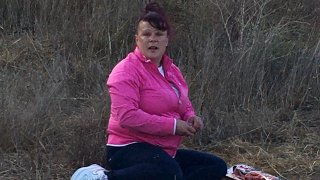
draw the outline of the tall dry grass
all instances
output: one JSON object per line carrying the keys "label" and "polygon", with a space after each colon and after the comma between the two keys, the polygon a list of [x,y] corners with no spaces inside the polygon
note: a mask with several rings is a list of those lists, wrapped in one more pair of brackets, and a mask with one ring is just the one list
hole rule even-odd
{"label": "tall dry grass", "polygon": [[[183,72],[190,86],[190,96],[197,111],[205,121],[205,130],[193,139],[186,140],[185,146],[218,152],[231,164],[241,161],[262,167],[269,167],[269,170],[283,178],[294,177],[312,178],[314,174],[319,173],[319,108],[320,96],[319,92],[320,26],[320,6],[317,0],[278,1],[272,0],[253,0],[239,1],[206,0],[202,1],[159,1],[166,8],[175,28],[175,32],[169,47],[168,52]],[[1,86],[0,157],[0,178],[30,177],[32,179],[67,179],[75,168],[95,162],[105,164],[104,155],[105,128],[109,113],[109,98],[104,85],[107,77],[113,66],[133,48],[136,20],[142,7],[148,1],[136,0],[129,1],[91,0],[67,0],[61,1],[41,0],[0,0],[0,82]],[[287,163],[298,164],[287,169]]]}

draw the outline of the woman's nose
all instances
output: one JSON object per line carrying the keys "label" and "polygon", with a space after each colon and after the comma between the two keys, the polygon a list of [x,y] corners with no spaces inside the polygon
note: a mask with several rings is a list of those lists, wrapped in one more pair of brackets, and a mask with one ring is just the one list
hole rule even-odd
{"label": "woman's nose", "polygon": [[157,42],[158,40],[156,36],[155,35],[151,35],[153,36],[150,36],[149,41],[152,42]]}

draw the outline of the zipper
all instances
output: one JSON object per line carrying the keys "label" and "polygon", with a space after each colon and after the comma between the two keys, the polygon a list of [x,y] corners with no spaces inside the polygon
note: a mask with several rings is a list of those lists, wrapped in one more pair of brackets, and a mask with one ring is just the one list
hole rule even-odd
{"label": "zipper", "polygon": [[[172,92],[173,91],[176,96],[178,100],[178,104],[182,105],[180,104],[182,104],[181,100],[180,96],[181,98],[181,91],[179,87],[179,86],[176,85],[173,81],[169,81],[169,78],[166,72],[164,71],[164,76],[162,76],[162,75],[159,71],[157,67],[158,75],[160,75],[162,77],[167,85],[168,87],[169,85],[169,90],[170,88]],[[179,92],[175,92],[175,88],[177,91]],[[177,83],[180,85],[181,85],[181,83]],[[163,69],[164,70],[164,66]]]}

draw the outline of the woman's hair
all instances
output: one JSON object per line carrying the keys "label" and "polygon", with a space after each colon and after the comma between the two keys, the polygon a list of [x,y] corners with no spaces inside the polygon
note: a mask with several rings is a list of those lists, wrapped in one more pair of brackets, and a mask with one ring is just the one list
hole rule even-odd
{"label": "woman's hair", "polygon": [[138,23],[141,21],[149,22],[151,26],[159,30],[163,31],[167,31],[167,34],[170,35],[171,33],[171,27],[169,23],[169,21],[163,9],[158,3],[154,2],[151,2],[147,4],[142,12],[138,21]]}

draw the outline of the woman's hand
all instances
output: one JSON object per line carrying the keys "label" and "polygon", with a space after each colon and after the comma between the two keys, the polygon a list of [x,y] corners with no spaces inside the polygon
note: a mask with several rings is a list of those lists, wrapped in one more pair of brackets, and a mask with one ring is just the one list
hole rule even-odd
{"label": "woman's hand", "polygon": [[192,124],[192,126],[196,131],[197,132],[203,129],[203,122],[200,117],[196,116],[193,116],[189,118],[188,117],[187,121],[191,126]]}
{"label": "woman's hand", "polygon": [[185,136],[192,136],[196,133],[196,129],[190,124],[188,122],[177,119],[176,122],[176,133],[175,133],[176,135]]}

